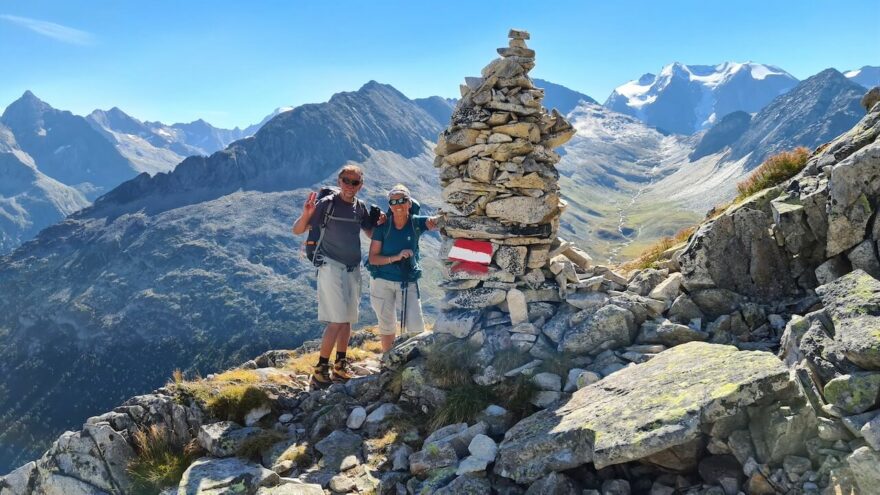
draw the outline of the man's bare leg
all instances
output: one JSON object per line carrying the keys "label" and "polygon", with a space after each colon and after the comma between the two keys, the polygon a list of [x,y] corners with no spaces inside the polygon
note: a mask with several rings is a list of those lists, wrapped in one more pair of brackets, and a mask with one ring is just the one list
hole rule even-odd
{"label": "man's bare leg", "polygon": [[328,323],[323,332],[320,349],[320,357],[329,359],[334,346],[337,342],[340,328],[340,326],[346,324],[338,323]]}
{"label": "man's bare leg", "polygon": [[336,335],[336,352],[347,352],[348,347],[351,334],[351,323],[339,323],[339,329]]}
{"label": "man's bare leg", "polygon": [[382,334],[384,335],[380,335],[382,350],[383,353],[388,352],[392,348],[396,335],[390,334],[392,335],[386,335]]}

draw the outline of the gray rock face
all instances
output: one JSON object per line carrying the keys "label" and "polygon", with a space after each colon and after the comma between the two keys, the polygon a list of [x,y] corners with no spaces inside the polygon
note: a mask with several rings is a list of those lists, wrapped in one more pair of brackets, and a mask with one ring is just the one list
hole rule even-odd
{"label": "gray rock face", "polygon": [[666,270],[646,269],[639,272],[629,283],[626,289],[642,296],[646,296],[659,284],[666,278],[667,274]]}
{"label": "gray rock face", "polygon": [[315,449],[323,455],[321,462],[325,468],[340,471],[342,470],[341,466],[357,464],[361,452],[362,438],[356,434],[341,430],[336,430],[315,445]]}
{"label": "gray rock face", "polygon": [[409,456],[410,473],[423,479],[431,471],[450,466],[455,466],[458,462],[458,457],[452,445],[448,443],[441,443],[439,444],[432,444],[420,451]]}
{"label": "gray rock face", "polygon": [[867,370],[880,370],[880,282],[861,270],[857,270],[817,289],[834,325],[834,340],[840,344],[848,360]]}
{"label": "gray rock face", "polygon": [[790,386],[787,368],[774,356],[764,352],[739,351],[732,347],[693,342],[665,351],[646,363],[624,369],[573,394],[571,400],[555,409],[542,411],[525,419],[509,430],[499,448],[495,472],[521,483],[532,482],[552,471],[561,471],[592,461],[598,467],[639,459],[692,440],[700,435],[700,427],[721,418],[734,415],[743,408],[765,397],[772,397]]}
{"label": "gray rock face", "polygon": [[230,421],[223,421],[202,426],[199,431],[198,438],[199,444],[211,455],[217,457],[227,457],[235,455],[246,441],[264,433],[261,428],[253,427],[242,427],[235,423]]}
{"label": "gray rock face", "polygon": [[863,372],[850,375],[844,375],[831,380],[824,386],[824,396],[828,403],[834,405],[846,414],[859,414],[875,408],[880,400],[880,373]]}
{"label": "gray rock face", "polygon": [[25,490],[20,493],[73,494],[122,494],[130,492],[131,482],[127,468],[135,453],[128,440],[137,431],[149,424],[161,424],[173,445],[183,445],[191,440],[190,431],[197,431],[202,421],[201,412],[177,404],[172,397],[156,394],[131,398],[112,412],[87,419],[81,431],[63,433],[37,462],[29,463],[0,480],[0,492],[7,495],[7,490]]}
{"label": "gray rock face", "polygon": [[222,495],[234,493],[255,493],[259,487],[276,485],[281,480],[277,474],[259,465],[237,458],[215,459],[207,457],[196,460],[184,473],[177,492],[180,495]]}
{"label": "gray rock face", "polygon": [[693,341],[704,341],[708,339],[708,334],[681,324],[674,323],[668,320],[660,322],[646,322],[642,325],[638,336],[636,342],[642,344],[662,344],[670,347]]}
{"label": "gray rock face", "polygon": [[[683,285],[689,291],[715,287],[729,289],[740,294],[768,299],[776,299],[795,292],[787,259],[783,251],[769,234],[772,218],[767,210],[757,209],[753,203],[748,202],[743,206],[722,215],[713,221],[705,224],[692,237],[688,245],[678,259],[683,277]],[[768,197],[766,202],[774,198]]]}
{"label": "gray rock face", "polygon": [[847,459],[849,465],[858,485],[863,493],[872,493],[880,483],[880,453],[868,447],[861,447],[853,452]]}
{"label": "gray rock face", "polygon": [[433,330],[438,333],[447,333],[459,338],[468,336],[476,323],[480,318],[481,312],[477,310],[450,310],[442,313],[438,317]]}
{"label": "gray rock face", "polygon": [[635,332],[635,319],[630,311],[613,305],[605,305],[581,323],[568,330],[559,346],[561,351],[580,353],[597,353],[603,350],[626,346],[632,343]]}
{"label": "gray rock face", "polygon": [[880,143],[875,142],[857,151],[832,168],[829,190],[831,199],[831,206],[828,216],[828,235],[826,255],[832,257],[862,242],[866,228],[876,206],[876,198],[880,192]]}

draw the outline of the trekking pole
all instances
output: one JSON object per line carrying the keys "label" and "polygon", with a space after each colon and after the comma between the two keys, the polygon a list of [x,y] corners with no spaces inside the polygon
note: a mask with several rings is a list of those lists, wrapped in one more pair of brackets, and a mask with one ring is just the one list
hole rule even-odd
{"label": "trekking pole", "polygon": [[407,258],[400,261],[401,263],[401,273],[402,277],[401,286],[402,299],[401,308],[401,320],[400,324],[401,332],[401,336],[404,336],[406,331],[406,322],[407,310],[409,277],[410,273],[410,259]]}
{"label": "trekking pole", "polygon": [[405,336],[406,328],[407,303],[408,297],[408,282],[404,281],[401,284],[402,298],[403,298],[401,306],[402,306],[401,312],[400,331],[401,336]]}

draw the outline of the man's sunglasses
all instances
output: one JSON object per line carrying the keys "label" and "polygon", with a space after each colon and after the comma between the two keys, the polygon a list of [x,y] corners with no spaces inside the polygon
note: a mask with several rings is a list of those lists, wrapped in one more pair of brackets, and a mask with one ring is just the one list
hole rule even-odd
{"label": "man's sunglasses", "polygon": [[389,205],[393,206],[397,205],[401,205],[406,203],[410,200],[409,199],[405,197],[397,199],[389,199]]}
{"label": "man's sunglasses", "polygon": [[347,185],[356,187],[362,184],[362,181],[358,179],[351,179],[343,177],[339,179],[343,182],[343,183]]}

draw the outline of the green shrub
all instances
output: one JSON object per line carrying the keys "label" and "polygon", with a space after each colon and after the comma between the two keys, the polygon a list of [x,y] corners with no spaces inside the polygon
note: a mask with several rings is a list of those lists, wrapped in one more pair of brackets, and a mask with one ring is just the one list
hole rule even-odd
{"label": "green shrub", "polygon": [[746,198],[764,189],[775,186],[794,176],[802,170],[806,164],[810,154],[809,150],[803,146],[788,152],[782,152],[767,159],[745,180],[736,185],[739,192],[738,200]]}
{"label": "green shrub", "polygon": [[134,442],[136,457],[127,465],[127,470],[132,480],[132,493],[136,495],[152,495],[157,494],[164,488],[178,485],[183,474],[196,457],[198,453],[196,448],[176,445],[170,440],[167,430],[162,426],[154,425],[148,428],[137,431],[134,435]]}

